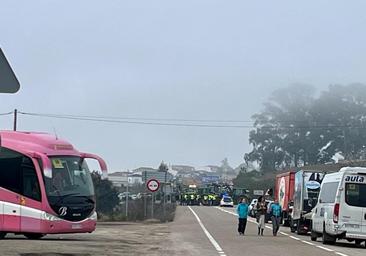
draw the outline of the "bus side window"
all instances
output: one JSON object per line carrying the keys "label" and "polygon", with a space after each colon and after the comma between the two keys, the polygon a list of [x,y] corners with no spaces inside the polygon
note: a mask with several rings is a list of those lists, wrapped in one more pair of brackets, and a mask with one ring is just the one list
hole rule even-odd
{"label": "bus side window", "polygon": [[29,198],[39,201],[41,201],[41,194],[38,179],[35,168],[31,160],[31,159],[24,157],[23,159],[22,170],[23,184],[23,188],[22,195],[23,195]]}
{"label": "bus side window", "polygon": [[3,147],[1,148],[0,163],[0,187],[11,191],[16,193],[20,193],[21,191],[21,171],[20,167],[22,160],[22,155],[16,152]]}

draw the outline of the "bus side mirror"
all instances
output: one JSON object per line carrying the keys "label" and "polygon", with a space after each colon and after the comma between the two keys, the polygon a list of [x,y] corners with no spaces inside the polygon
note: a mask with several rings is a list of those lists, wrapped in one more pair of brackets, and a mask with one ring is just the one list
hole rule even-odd
{"label": "bus side mirror", "polygon": [[[36,152],[32,152],[31,154],[33,158],[36,158],[41,160],[43,167],[42,165],[43,170],[42,170],[46,178],[52,178],[52,168],[50,159],[44,154],[42,153]],[[40,167],[41,169],[41,166]]]}
{"label": "bus side mirror", "polygon": [[83,158],[87,158],[94,159],[98,161],[101,168],[102,174],[102,179],[107,179],[108,177],[107,166],[104,160],[100,157],[96,155],[87,153],[82,153],[81,156]]}

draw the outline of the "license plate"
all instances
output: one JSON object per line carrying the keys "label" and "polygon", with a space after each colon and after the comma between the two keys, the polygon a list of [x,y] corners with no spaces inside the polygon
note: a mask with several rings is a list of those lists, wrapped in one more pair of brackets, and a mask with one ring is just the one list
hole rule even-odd
{"label": "license plate", "polygon": [[72,229],[81,229],[82,227],[82,225],[80,224],[73,224],[72,227]]}

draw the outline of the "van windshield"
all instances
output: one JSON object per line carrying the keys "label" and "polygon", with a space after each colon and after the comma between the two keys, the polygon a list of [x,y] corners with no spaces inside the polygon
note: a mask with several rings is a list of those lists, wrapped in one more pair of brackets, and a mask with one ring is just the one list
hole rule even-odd
{"label": "van windshield", "polygon": [[366,184],[360,184],[350,183],[346,183],[346,192],[345,190],[346,196],[346,203],[351,206],[362,207],[366,207],[366,196],[365,198],[366,192]]}

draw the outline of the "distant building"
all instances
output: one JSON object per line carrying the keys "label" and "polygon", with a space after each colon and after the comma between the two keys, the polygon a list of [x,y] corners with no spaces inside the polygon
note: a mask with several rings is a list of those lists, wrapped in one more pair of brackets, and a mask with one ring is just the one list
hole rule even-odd
{"label": "distant building", "polygon": [[127,186],[128,180],[127,172],[116,172],[108,174],[108,180],[112,182],[113,186],[118,187],[122,187]]}
{"label": "distant building", "polygon": [[112,182],[113,186],[118,187],[124,187],[128,185],[126,184],[133,185],[141,184],[143,183],[142,179],[142,175],[137,173],[125,172],[115,172],[108,175],[108,180]]}
{"label": "distant building", "polygon": [[195,168],[191,166],[185,165],[171,165],[171,169],[178,172],[179,173],[187,173],[194,172],[195,170]]}
{"label": "distant building", "polygon": [[128,180],[129,184],[137,185],[138,184],[143,184],[142,177],[142,175],[137,173],[132,174],[131,176],[131,174],[128,176]]}
{"label": "distant building", "polygon": [[131,173],[137,174],[141,174],[145,171],[156,171],[158,170],[150,167],[140,167],[131,171],[133,172]]}

